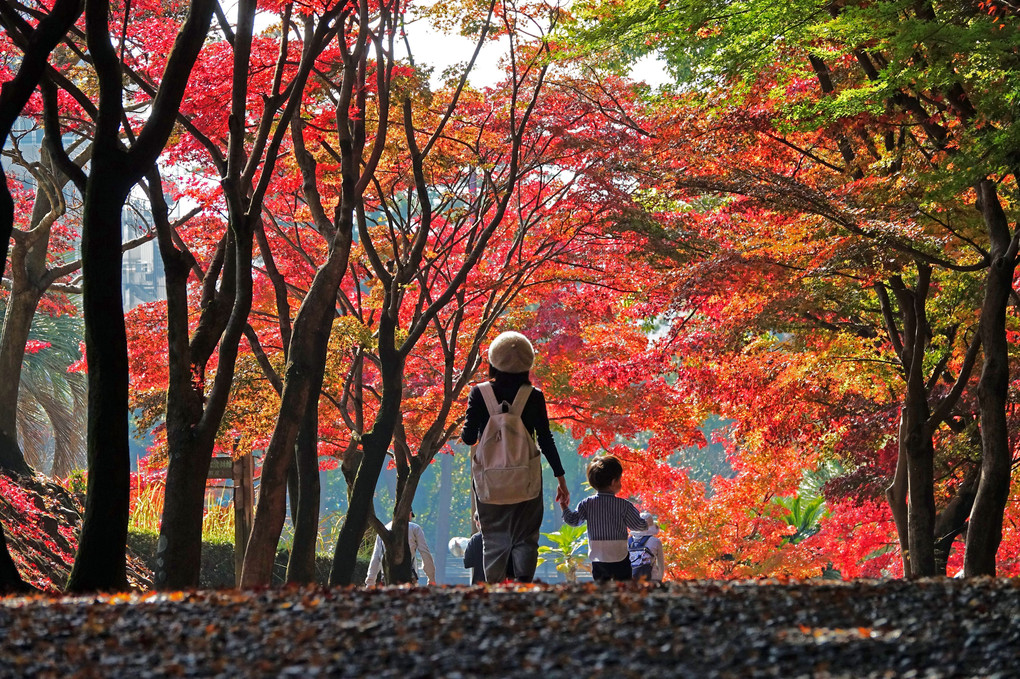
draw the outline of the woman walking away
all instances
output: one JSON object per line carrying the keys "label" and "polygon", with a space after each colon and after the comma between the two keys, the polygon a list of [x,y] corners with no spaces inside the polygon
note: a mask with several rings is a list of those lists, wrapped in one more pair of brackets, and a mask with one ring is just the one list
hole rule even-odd
{"label": "woman walking away", "polygon": [[534,349],[526,336],[516,332],[503,332],[491,343],[488,352],[490,381],[473,386],[469,395],[466,418],[461,437],[462,441],[472,446],[472,479],[482,536],[484,569],[487,583],[504,581],[510,563],[518,581],[527,582],[533,580],[537,562],[539,535],[543,514],[540,449],[558,482],[556,502],[570,502],[564,472],[550,429],[543,393],[530,384],[529,374],[534,362]]}

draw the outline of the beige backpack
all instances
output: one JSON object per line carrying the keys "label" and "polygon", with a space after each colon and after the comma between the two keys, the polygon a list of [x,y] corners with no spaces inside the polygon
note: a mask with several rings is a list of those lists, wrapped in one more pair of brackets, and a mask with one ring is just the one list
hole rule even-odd
{"label": "beige backpack", "polygon": [[533,389],[531,385],[521,385],[512,405],[497,403],[491,383],[486,382],[478,385],[489,414],[489,419],[472,454],[472,478],[477,500],[485,503],[502,505],[519,503],[539,496],[542,489],[541,464],[535,439],[527,430],[521,418],[524,407]]}

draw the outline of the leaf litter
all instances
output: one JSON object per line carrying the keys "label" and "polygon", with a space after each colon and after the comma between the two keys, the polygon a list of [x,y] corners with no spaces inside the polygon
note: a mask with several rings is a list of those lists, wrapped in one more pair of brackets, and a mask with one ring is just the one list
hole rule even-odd
{"label": "leaf litter", "polygon": [[812,582],[690,582],[606,587],[550,585],[363,589],[286,588],[273,590],[172,592],[83,597],[32,596],[0,598],[0,677],[255,677],[300,676],[425,678],[494,676],[591,677],[1014,677],[1020,639],[1020,583],[1010,579],[972,580]]}

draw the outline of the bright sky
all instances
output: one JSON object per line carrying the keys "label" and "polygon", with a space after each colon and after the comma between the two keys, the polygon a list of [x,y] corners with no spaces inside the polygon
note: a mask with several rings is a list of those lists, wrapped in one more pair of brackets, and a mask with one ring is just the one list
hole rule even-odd
{"label": "bright sky", "polygon": [[[419,20],[408,25],[408,38],[416,59],[420,63],[434,66],[434,82],[441,80],[442,72],[451,66],[469,60],[476,44],[473,41],[456,34],[448,34],[435,30],[424,21]],[[487,86],[495,84],[503,78],[503,72],[499,65],[499,60],[507,52],[507,42],[503,40],[497,43],[488,43],[484,46],[472,70],[471,82],[477,86]],[[643,80],[651,86],[659,86],[669,81],[662,66],[654,57],[648,57],[641,60],[632,71],[632,76],[637,80]]]}
{"label": "bright sky", "polygon": [[[434,67],[433,82],[441,81],[444,70],[456,64],[468,62],[475,47],[474,41],[454,33],[449,34],[433,29],[424,19],[408,23],[408,38],[416,60],[421,65],[430,65]],[[503,72],[499,65],[499,60],[507,52],[507,42],[503,40],[496,43],[490,42],[484,46],[473,68],[470,80],[475,86],[490,86],[503,79]],[[654,87],[668,82],[665,70],[654,57],[647,57],[638,62],[632,71],[632,76],[637,80],[642,80]],[[229,17],[234,18],[237,6],[231,3],[225,7]],[[398,56],[405,56],[402,46],[398,48]],[[257,31],[261,21],[257,19]]]}

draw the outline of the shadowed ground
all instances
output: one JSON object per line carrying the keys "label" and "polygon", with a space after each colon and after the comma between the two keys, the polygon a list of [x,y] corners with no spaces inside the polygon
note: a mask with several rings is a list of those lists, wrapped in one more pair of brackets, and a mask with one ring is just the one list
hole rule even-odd
{"label": "shadowed ground", "polygon": [[459,676],[626,677],[835,676],[1020,677],[1020,581],[992,580],[943,580],[798,584],[694,582],[655,587],[632,586],[600,590],[589,586],[544,586],[414,589],[296,589],[253,592],[218,591],[83,598],[0,598],[0,676],[52,677],[259,676],[455,677]]}

